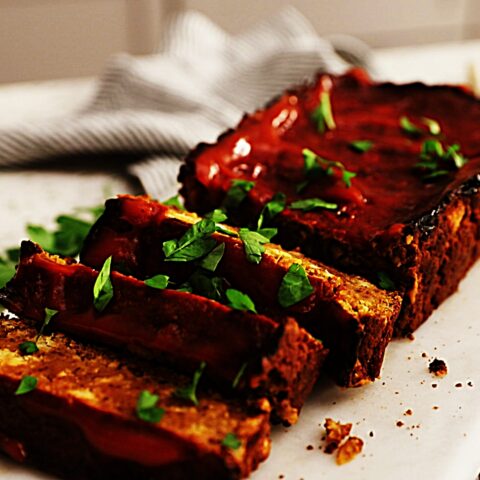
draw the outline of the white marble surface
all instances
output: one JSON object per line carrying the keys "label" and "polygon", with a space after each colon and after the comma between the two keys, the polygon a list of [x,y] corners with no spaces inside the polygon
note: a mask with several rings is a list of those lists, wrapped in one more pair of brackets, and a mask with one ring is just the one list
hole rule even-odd
{"label": "white marble surface", "polygon": [[[478,446],[480,442],[480,364],[479,360],[480,324],[477,317],[480,310],[480,264],[476,264],[462,284],[458,293],[451,297],[416,334],[414,341],[396,339],[388,349],[381,380],[370,386],[352,390],[342,390],[324,379],[307,403],[298,424],[290,429],[275,428],[272,456],[252,478],[256,480],[273,480],[284,474],[285,480],[350,479],[362,480],[420,478],[440,480],[474,480],[480,469]],[[118,174],[101,173],[89,171],[24,170],[0,173],[0,249],[16,244],[24,235],[24,226],[27,222],[47,224],[58,214],[68,212],[77,207],[95,205],[111,194],[131,191],[131,185]],[[429,47],[407,48],[377,51],[377,69],[381,77],[397,81],[424,80],[430,82],[467,82],[471,62],[480,62],[480,41],[464,45],[452,44]],[[81,107],[94,92],[94,81],[86,79],[0,87],[0,125],[61,115]],[[338,468],[333,457],[319,451],[325,416],[354,423],[353,434],[365,439],[363,454],[350,464]],[[23,479],[46,478],[5,461],[0,461],[1,479]],[[443,379],[435,379],[428,372],[428,361],[435,356],[446,360],[450,373]],[[408,408],[414,412],[410,417],[403,414]],[[395,426],[398,420],[405,424],[401,427]],[[307,445],[315,446],[313,450],[306,450]]]}

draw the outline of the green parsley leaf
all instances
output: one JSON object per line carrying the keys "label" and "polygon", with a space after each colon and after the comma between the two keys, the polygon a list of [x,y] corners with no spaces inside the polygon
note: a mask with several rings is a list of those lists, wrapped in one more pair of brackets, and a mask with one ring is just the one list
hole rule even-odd
{"label": "green parsley leaf", "polygon": [[314,289],[310,283],[309,279],[305,270],[300,264],[292,264],[282,280],[278,293],[278,301],[282,307],[287,308],[296,304],[308,297],[314,292]]}
{"label": "green parsley leaf", "polygon": [[338,168],[341,172],[343,181],[348,188],[351,186],[351,179],[356,176],[356,173],[347,170],[341,162],[328,160],[321,157],[314,153],[312,150],[305,148],[302,152],[304,159],[304,168],[306,180],[297,185],[297,192],[301,192],[310,182],[317,179],[321,175],[334,176],[335,173],[334,168]]}
{"label": "green parsley leaf", "polygon": [[198,385],[206,365],[206,363],[202,362],[199,367],[194,373],[192,383],[185,387],[180,388],[175,391],[175,396],[176,396],[185,400],[191,401],[194,405],[198,405],[199,402],[196,393],[197,387]]}
{"label": "green parsley leaf", "polygon": [[136,414],[138,418],[146,422],[153,423],[157,423],[161,420],[165,413],[165,409],[156,406],[159,399],[159,395],[153,394],[146,390],[141,391],[137,400],[136,407]]}
{"label": "green parsley leaf", "polygon": [[53,233],[47,231],[44,227],[37,225],[27,225],[27,233],[30,239],[34,242],[39,244],[42,248],[48,252],[53,253],[55,249],[55,237]]}
{"label": "green parsley leaf", "polygon": [[249,311],[253,313],[257,313],[254,303],[248,295],[243,293],[238,290],[230,288],[226,290],[226,296],[229,302],[227,305],[234,309],[244,311]]}
{"label": "green parsley leaf", "polygon": [[422,121],[428,128],[430,134],[435,136],[440,134],[441,130],[440,126],[438,122],[432,119],[423,116]]}
{"label": "green parsley leaf", "polygon": [[449,174],[450,172],[447,170],[437,170],[433,172],[425,175],[423,176],[423,180],[427,180],[434,179],[436,178],[445,176]]}
{"label": "green parsley leaf", "polygon": [[36,338],[35,343],[38,343],[39,339],[43,336],[45,328],[48,326],[51,320],[58,312],[57,310],[48,308],[45,308],[44,320],[42,325],[38,333]]}
{"label": "green parsley leaf", "polygon": [[411,122],[407,116],[402,116],[399,121],[401,129],[406,133],[411,135],[414,136],[418,136],[423,135],[423,133],[422,129],[421,129]]}
{"label": "green parsley leaf", "polygon": [[278,229],[276,228],[262,228],[258,230],[257,229],[257,233],[269,240],[270,242],[274,236],[277,235],[278,231]]}
{"label": "green parsley leaf", "polygon": [[242,443],[241,442],[235,434],[230,432],[224,437],[221,443],[221,445],[227,448],[234,450],[236,450],[241,447]]}
{"label": "green parsley leaf", "polygon": [[6,250],[5,252],[7,256],[8,261],[16,263],[17,262],[20,260],[20,248],[16,247],[14,247]]}
{"label": "green parsley leaf", "polygon": [[93,292],[94,306],[97,311],[102,312],[107,306],[113,297],[113,286],[111,282],[110,275],[112,257],[110,255],[105,261],[103,265],[101,270],[98,275],[93,288]]}
{"label": "green parsley leaf", "polygon": [[206,214],[204,217],[212,220],[217,223],[225,222],[224,221],[228,218],[226,214],[223,210],[219,209],[216,209]]}
{"label": "green parsley leaf", "polygon": [[167,206],[172,206],[177,208],[181,210],[185,210],[185,209],[181,203],[179,194],[175,195],[176,196],[171,197],[162,203]]}
{"label": "green parsley leaf", "polygon": [[205,218],[196,223],[186,231],[184,235],[179,239],[168,240],[163,243],[163,251],[167,261],[187,262],[201,258],[210,252],[216,245],[216,241],[210,237],[216,230],[216,223],[211,219]]}
{"label": "green parsley leaf", "polygon": [[279,192],[274,195],[270,201],[265,204],[260,214],[257,224],[257,230],[259,230],[266,224],[270,222],[273,218],[284,210],[286,205],[286,198],[285,194]]}
{"label": "green parsley leaf", "polygon": [[152,288],[159,289],[163,289],[167,288],[169,281],[169,277],[166,275],[159,274],[147,279],[145,279],[144,283],[148,286]]}
{"label": "green parsley leaf", "polygon": [[93,219],[89,221],[70,215],[61,215],[56,218],[57,228],[53,231],[47,231],[44,227],[36,225],[27,225],[27,232],[30,239],[38,244],[49,253],[67,256],[76,256],[80,252],[85,238],[88,234],[94,221],[103,213],[105,207],[94,207],[77,209],[77,211],[88,212]]}
{"label": "green parsley leaf", "polygon": [[38,382],[37,378],[33,376],[25,375],[21,380],[19,385],[17,389],[14,393],[16,395],[23,395],[29,393],[34,390],[37,386]]}
{"label": "green parsley leaf", "polygon": [[188,284],[190,288],[190,292],[222,303],[224,299],[224,281],[221,277],[213,276],[207,272],[197,270],[189,277]]}
{"label": "green parsley leaf", "polygon": [[350,148],[359,153],[364,153],[370,150],[373,146],[373,142],[369,140],[356,140],[349,143]]}
{"label": "green parsley leaf", "polygon": [[392,291],[395,290],[395,284],[389,275],[388,275],[384,272],[378,272],[377,274],[379,282],[378,285],[380,288],[388,291]]}
{"label": "green parsley leaf", "polygon": [[20,344],[19,347],[20,352],[24,355],[30,355],[35,353],[39,351],[39,349],[36,343],[32,341],[25,341]]}
{"label": "green parsley leaf", "polygon": [[228,229],[218,223],[225,222],[228,218],[224,210],[216,209],[211,212],[207,213],[204,218],[210,219],[214,221],[216,225],[216,231],[233,237],[237,236],[236,232]]}
{"label": "green parsley leaf", "polygon": [[221,243],[212,250],[200,261],[199,265],[207,271],[214,272],[218,266],[218,265],[223,257],[225,249],[225,243]]}
{"label": "green parsley leaf", "polygon": [[83,242],[91,229],[92,223],[69,215],[60,215],[56,220],[59,229],[53,233],[54,237],[54,244],[52,253],[68,256],[74,256],[78,254],[83,246]]}
{"label": "green parsley leaf", "polygon": [[236,375],[232,383],[232,388],[235,389],[239,385],[240,381],[243,376],[248,365],[248,363],[246,362],[244,363],[243,363]]}
{"label": "green parsley leaf", "polygon": [[432,139],[428,139],[423,142],[420,157],[423,159],[429,159],[432,157],[442,157],[444,153],[443,147],[441,143],[437,140]]}
{"label": "green parsley leaf", "polygon": [[295,201],[290,204],[289,208],[294,209],[305,211],[309,211],[320,208],[333,210],[338,208],[338,204],[327,202],[321,199],[317,198],[310,198],[312,199],[307,199]]}
{"label": "green parsley leaf", "polygon": [[12,279],[15,274],[15,262],[6,259],[0,258],[0,288],[2,288]]}
{"label": "green parsley leaf", "polygon": [[453,145],[447,147],[447,149],[444,156],[444,159],[448,161],[452,160],[456,168],[459,169],[463,167],[469,161],[459,152],[460,148],[461,147],[457,144],[453,144]]}
{"label": "green parsley leaf", "polygon": [[460,152],[460,147],[457,143],[447,147],[444,149],[443,145],[437,140],[433,139],[429,139],[423,142],[420,155],[421,161],[416,164],[415,167],[428,172],[421,177],[427,181],[448,175],[453,170],[462,168],[469,161]]}
{"label": "green parsley leaf", "polygon": [[246,256],[248,261],[252,263],[259,264],[262,258],[262,254],[266,251],[265,250],[264,244],[268,243],[270,240],[258,232],[252,231],[246,228],[241,228],[239,231],[239,235],[244,245]]}
{"label": "green parsley leaf", "polygon": [[228,209],[226,210],[236,208],[240,205],[247,196],[248,192],[254,187],[255,183],[256,182],[237,179],[232,180],[230,189],[229,189],[223,202],[223,208]]}
{"label": "green parsley leaf", "polygon": [[320,95],[320,102],[312,114],[312,118],[316,125],[318,132],[323,134],[327,130],[332,130],[336,128],[336,125],[333,117],[330,96],[329,92],[324,91]]}

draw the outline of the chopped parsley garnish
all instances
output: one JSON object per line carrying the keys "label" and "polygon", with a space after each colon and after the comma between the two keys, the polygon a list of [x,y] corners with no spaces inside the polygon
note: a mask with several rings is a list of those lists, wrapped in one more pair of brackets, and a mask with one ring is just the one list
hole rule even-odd
{"label": "chopped parsley garnish", "polygon": [[28,375],[27,375],[22,378],[18,387],[14,393],[16,395],[23,395],[28,393],[32,391],[37,387],[38,381],[36,377]]}
{"label": "chopped parsley garnish", "polygon": [[225,243],[221,243],[212,250],[200,261],[199,265],[203,268],[208,271],[213,272],[217,269],[218,265],[223,257],[225,249]]}
{"label": "chopped parsley garnish", "polygon": [[206,365],[206,363],[202,362],[199,367],[194,373],[192,383],[184,387],[180,388],[175,391],[175,396],[185,400],[191,401],[194,405],[198,405],[198,399],[196,393],[197,387],[198,385]]}
{"label": "chopped parsley garnish", "polygon": [[27,233],[30,239],[38,244],[49,253],[67,256],[77,256],[83,245],[84,240],[89,232],[95,220],[100,216],[104,209],[103,207],[93,207],[86,209],[82,209],[90,214],[91,218],[87,221],[82,218],[72,215],[61,215],[56,218],[57,227],[54,231],[49,231],[43,227],[38,225],[27,225]]}
{"label": "chopped parsley garnish", "polygon": [[230,432],[226,434],[221,443],[224,447],[234,450],[236,450],[241,447],[242,443],[241,442],[235,434]]}
{"label": "chopped parsley garnish", "polygon": [[338,204],[327,202],[321,199],[317,198],[312,198],[310,199],[306,199],[295,201],[290,204],[289,208],[294,209],[305,211],[309,211],[320,208],[333,210],[338,208]]}
{"label": "chopped parsley garnish", "polygon": [[441,133],[441,129],[439,123],[435,120],[426,117],[422,117],[422,122],[426,125],[428,129],[430,134],[435,136],[440,134]]}
{"label": "chopped parsley garnish", "polygon": [[2,288],[12,279],[15,274],[15,266],[17,262],[18,264],[20,251],[19,248],[10,248],[5,251],[6,257],[0,257],[0,288]]}
{"label": "chopped parsley garnish", "polygon": [[161,420],[165,413],[165,411],[163,408],[156,406],[159,399],[159,395],[153,394],[146,390],[142,390],[139,394],[136,405],[136,414],[138,418],[146,422],[153,423],[157,423]]}
{"label": "chopped parsley garnish", "polygon": [[207,213],[204,218],[210,219],[214,221],[216,225],[216,232],[220,232],[229,236],[237,236],[236,232],[232,230],[226,229],[223,225],[219,225],[219,223],[226,221],[228,217],[227,216],[224,210],[216,209],[211,212]]}
{"label": "chopped parsley garnish", "polygon": [[37,342],[29,341],[25,341],[20,344],[19,347],[20,352],[24,355],[31,355],[39,351],[39,349],[36,343]]}
{"label": "chopped parsley garnish", "polygon": [[222,206],[226,209],[232,209],[238,207],[243,201],[247,196],[248,192],[254,187],[255,183],[256,182],[239,179],[232,179],[231,186],[227,193]]}
{"label": "chopped parsley garnish", "polygon": [[97,311],[102,312],[107,306],[113,297],[113,286],[111,282],[110,275],[112,257],[110,255],[105,261],[98,275],[93,288],[93,294],[94,306]]}
{"label": "chopped parsley garnish", "polygon": [[374,145],[372,141],[368,140],[357,140],[356,141],[352,141],[349,145],[351,149],[359,153],[364,153],[370,150],[373,146]]}
{"label": "chopped parsley garnish", "polygon": [[333,117],[330,96],[329,92],[324,91],[320,95],[320,102],[312,114],[312,118],[316,125],[318,132],[323,134],[328,130],[332,130],[336,128],[336,125]]}
{"label": "chopped parsley garnish", "polygon": [[395,284],[389,275],[388,275],[384,272],[379,272],[377,273],[378,279],[378,286],[382,289],[389,291],[392,291],[396,289]]}
{"label": "chopped parsley garnish", "polygon": [[159,274],[149,278],[145,279],[144,283],[148,286],[152,288],[159,289],[163,289],[167,288],[169,281],[169,276],[161,274]]}
{"label": "chopped parsley garnish", "polygon": [[423,135],[423,130],[415,125],[415,124],[411,122],[407,116],[402,116],[399,121],[400,126],[401,128],[404,132],[413,136],[418,136]]}
{"label": "chopped parsley garnish", "polygon": [[303,300],[312,294],[314,290],[309,280],[305,270],[300,264],[292,264],[282,280],[278,293],[278,301],[282,307],[287,308],[296,304]]}
{"label": "chopped parsley garnish", "polygon": [[239,235],[244,245],[246,256],[248,261],[252,263],[258,264],[261,262],[262,256],[265,251],[264,243],[265,244],[269,242],[269,238],[266,237],[258,232],[252,231],[246,228],[241,228],[239,231]]}
{"label": "chopped parsley garnish", "polygon": [[[425,130],[419,127],[412,122],[410,120],[407,116],[402,116],[399,121],[401,129],[406,133],[412,136],[417,136],[415,137],[426,135],[427,133]],[[427,128],[430,135],[436,136],[441,133],[441,129],[439,124],[436,120],[426,117],[422,117],[421,121]]]}
{"label": "chopped parsley garnish", "polygon": [[232,387],[234,390],[238,386],[240,381],[243,376],[248,365],[248,363],[246,362],[244,363],[243,363],[236,375],[232,383]]}
{"label": "chopped parsley garnish", "polygon": [[38,342],[39,338],[43,335],[45,329],[49,324],[52,319],[58,312],[57,310],[48,308],[45,308],[45,312],[44,319],[43,323],[36,338],[36,342]]}
{"label": "chopped parsley garnish", "polygon": [[423,142],[420,155],[420,161],[414,166],[424,172],[422,179],[429,180],[448,175],[451,171],[462,168],[468,161],[460,152],[460,146],[456,144],[449,146],[445,149],[440,141],[433,139],[428,139]]}
{"label": "chopped parsley garnish", "polygon": [[306,148],[302,150],[302,152],[304,159],[304,169],[306,180],[300,183],[297,187],[297,192],[301,192],[309,183],[319,178],[321,175],[334,176],[336,167],[341,172],[342,180],[347,188],[351,186],[351,179],[355,177],[356,173],[347,170],[341,162],[328,160],[321,157],[311,150]]}
{"label": "chopped parsley garnish", "polygon": [[286,198],[285,194],[279,192],[274,195],[270,201],[265,204],[260,214],[257,224],[257,230],[261,230],[264,225],[269,223],[273,218],[284,210],[286,205]]}
{"label": "chopped parsley garnish", "polygon": [[226,290],[226,295],[228,302],[228,306],[234,309],[244,311],[248,311],[253,313],[257,313],[254,303],[248,295],[243,293],[238,290],[230,288]]}
{"label": "chopped parsley garnish", "polygon": [[180,239],[174,239],[163,242],[163,251],[165,255],[165,260],[169,261],[186,262],[200,259],[210,252],[216,245],[216,241],[210,237],[216,230],[216,222],[211,219],[205,218],[191,226]]}
{"label": "chopped parsley garnish", "polygon": [[181,203],[180,201],[180,197],[178,194],[170,198],[163,202],[164,205],[168,206],[172,206],[177,208],[181,210],[185,210],[185,209]]}
{"label": "chopped parsley garnish", "polygon": [[[222,303],[224,300],[225,281],[220,277],[211,275],[208,271],[196,270],[190,277],[187,283],[180,286],[178,290],[196,294]],[[187,285],[190,290],[187,290]]]}
{"label": "chopped parsley garnish", "polygon": [[223,210],[219,209],[216,209],[206,214],[204,217],[205,218],[213,220],[215,223],[219,223],[224,222],[228,218],[226,214]]}

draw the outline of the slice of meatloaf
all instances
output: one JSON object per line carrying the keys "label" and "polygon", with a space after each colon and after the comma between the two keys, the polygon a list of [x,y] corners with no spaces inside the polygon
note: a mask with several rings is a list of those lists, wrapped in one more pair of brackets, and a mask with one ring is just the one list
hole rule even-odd
{"label": "slice of meatloaf", "polygon": [[[224,253],[215,273],[225,279],[228,284],[248,294],[254,301],[259,311],[276,318],[286,315],[292,316],[314,336],[321,339],[331,352],[327,361],[329,370],[341,385],[354,386],[373,380],[379,375],[386,346],[391,338],[394,322],[400,308],[400,299],[397,294],[379,289],[367,281],[357,276],[343,274],[318,262],[311,261],[297,252],[288,252],[273,244],[268,244],[259,264],[248,262],[242,242],[237,236],[236,229],[224,225],[221,229],[230,231],[230,235],[218,231],[210,236],[218,244],[224,244]],[[163,205],[146,197],[135,197],[126,195],[107,201],[105,213],[93,227],[85,243],[81,256],[82,262],[98,269],[108,257],[112,256],[115,267],[141,278],[150,277],[159,273],[167,273],[180,284],[189,278],[196,262],[176,262],[166,261],[162,249],[164,242],[181,236],[200,220],[196,215]],[[293,264],[301,265],[307,275],[314,292],[303,300],[287,308],[281,306],[278,299],[279,288],[285,275]]]}
{"label": "slice of meatloaf", "polygon": [[[419,83],[402,85],[372,82],[362,71],[356,70],[342,76],[319,75],[313,83],[286,92],[263,109],[245,117],[236,128],[221,135],[215,144],[201,144],[188,155],[179,175],[187,209],[202,214],[222,205],[233,181],[239,179],[255,182],[244,202],[229,212],[233,221],[242,226],[255,222],[265,203],[281,191],[287,198],[287,208],[273,219],[272,225],[280,230],[275,240],[288,249],[299,247],[307,255],[348,271],[354,271],[374,280],[380,275],[388,275],[404,296],[402,312],[396,325],[396,334],[409,334],[423,322],[441,302],[456,290],[459,282],[479,255],[480,223],[479,189],[480,183],[480,102],[465,89],[451,86],[429,86]],[[329,203],[330,207],[299,208],[294,201],[319,199]]]}
{"label": "slice of meatloaf", "polygon": [[[140,361],[76,342],[59,333],[39,339],[37,352],[31,355],[21,355],[19,345],[36,337],[37,330],[27,321],[1,316],[0,321],[0,449],[17,461],[43,469],[64,478],[92,480],[141,478],[182,480],[187,479],[236,479],[247,477],[269,453],[269,405],[267,399],[248,405],[238,400],[229,400],[199,387],[197,406],[178,397],[175,392],[191,383],[191,378]],[[138,402],[143,397],[150,401]]]}
{"label": "slice of meatloaf", "polygon": [[191,373],[205,361],[204,375],[229,391],[240,391],[256,398],[267,397],[272,402],[274,417],[287,425],[295,423],[301,408],[317,379],[327,352],[323,345],[304,330],[291,317],[275,321],[265,316],[233,309],[216,301],[187,292],[150,287],[140,280],[113,271],[110,276],[113,288],[113,297],[104,310],[99,311],[94,307],[93,286],[99,273],[87,266],[47,254],[34,244],[24,241],[16,275],[0,293],[0,302],[12,313],[35,320],[41,325],[45,317],[45,307],[57,311],[48,327],[83,338],[118,347],[124,347],[141,356],[166,361],[171,365]]}

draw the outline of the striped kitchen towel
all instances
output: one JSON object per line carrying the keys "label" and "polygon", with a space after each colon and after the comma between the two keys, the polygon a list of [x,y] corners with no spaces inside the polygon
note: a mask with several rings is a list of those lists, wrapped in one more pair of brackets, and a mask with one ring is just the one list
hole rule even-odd
{"label": "striped kitchen towel", "polygon": [[310,23],[294,8],[290,7],[243,34],[230,35],[213,24],[204,16],[194,11],[187,11],[177,15],[167,24],[159,55],[137,58],[123,54],[115,57],[108,64],[93,102],[78,113],[59,119],[0,129],[0,167],[25,165],[29,162],[76,155],[98,158],[107,153],[122,152],[122,160],[130,153],[143,160],[128,167],[130,173],[138,177],[148,193],[161,199],[176,190],[176,177],[181,157],[200,141],[213,142],[220,132],[237,124],[244,112],[254,110],[287,87],[310,78],[320,69],[339,74],[353,63],[369,68],[369,50],[359,41],[342,35],[327,40],[319,38]]}

